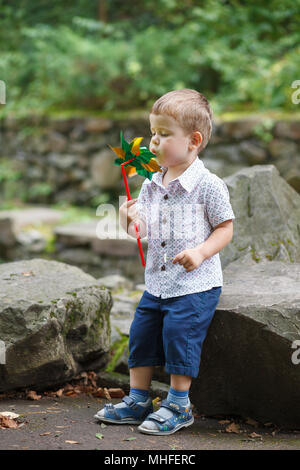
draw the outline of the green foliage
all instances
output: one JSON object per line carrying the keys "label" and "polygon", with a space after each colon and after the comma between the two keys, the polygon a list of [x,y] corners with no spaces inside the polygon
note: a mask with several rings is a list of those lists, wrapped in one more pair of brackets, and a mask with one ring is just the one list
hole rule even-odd
{"label": "green foliage", "polygon": [[20,110],[48,111],[67,108],[76,109],[126,110],[149,107],[162,94],[170,90],[186,87],[196,89],[204,93],[211,102],[215,114],[226,111],[277,109],[298,111],[291,99],[293,91],[291,84],[298,76],[300,68],[300,7],[300,0],[271,0],[266,3],[256,0],[245,2],[241,0],[140,0],[132,2],[87,0],[65,1],[55,0],[51,3],[41,0],[37,9],[31,1],[21,0],[16,8],[7,1],[0,0],[1,17],[0,22],[0,77],[7,84],[7,102],[1,113]]}

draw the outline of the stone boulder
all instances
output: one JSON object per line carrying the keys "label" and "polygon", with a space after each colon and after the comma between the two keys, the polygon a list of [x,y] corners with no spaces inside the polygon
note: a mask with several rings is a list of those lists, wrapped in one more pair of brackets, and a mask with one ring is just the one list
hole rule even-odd
{"label": "stone boulder", "polygon": [[236,217],[234,221],[234,233],[232,241],[221,251],[220,255],[223,269],[230,263],[250,253],[254,261],[259,262],[263,260],[275,260],[289,262],[300,262],[300,195],[282,178],[274,165],[255,165],[248,168],[244,168],[224,179],[229,190],[231,203]]}
{"label": "stone boulder", "polygon": [[0,364],[0,391],[28,387],[39,389],[65,382],[84,370],[99,370],[105,367],[109,360],[110,338],[110,325],[109,316],[113,301],[109,290],[95,279],[78,268],[59,262],[39,259],[0,264],[0,339],[2,347],[2,360]]}
{"label": "stone boulder", "polygon": [[300,381],[300,264],[266,261],[257,263],[242,264],[238,261],[230,264],[224,271],[224,283],[220,300],[203,346],[198,379],[193,379],[191,389],[191,400],[199,411],[207,415],[226,414],[253,418],[264,423],[271,422],[281,427],[300,429],[300,403],[299,399]]}

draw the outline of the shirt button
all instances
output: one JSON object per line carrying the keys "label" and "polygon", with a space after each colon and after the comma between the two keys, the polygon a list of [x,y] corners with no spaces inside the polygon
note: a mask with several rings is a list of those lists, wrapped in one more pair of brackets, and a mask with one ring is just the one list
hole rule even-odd
{"label": "shirt button", "polygon": [[168,199],[168,195],[166,195],[168,194],[164,195],[164,199],[167,200]]}
{"label": "shirt button", "polygon": [[164,264],[161,268],[162,272],[163,271],[166,269]]}
{"label": "shirt button", "polygon": [[166,243],[164,240],[161,244],[162,248],[163,247],[167,244]]}

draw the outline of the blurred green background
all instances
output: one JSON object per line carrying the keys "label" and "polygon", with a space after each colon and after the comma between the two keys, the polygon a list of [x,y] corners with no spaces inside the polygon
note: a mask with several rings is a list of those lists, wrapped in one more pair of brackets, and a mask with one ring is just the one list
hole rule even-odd
{"label": "blurred green background", "polygon": [[300,76],[300,0],[241,1],[237,0],[207,0],[203,1],[183,0],[134,0],[125,2],[118,0],[44,0],[33,2],[28,0],[10,1],[0,0],[0,78],[5,81],[7,88],[6,106],[2,107],[1,114],[12,113],[17,115],[32,112],[94,111],[104,113],[114,110],[147,109],[162,93],[179,88],[194,88],[202,92],[210,101],[215,113],[246,111],[278,110],[297,112],[297,106],[291,102],[292,82]]}

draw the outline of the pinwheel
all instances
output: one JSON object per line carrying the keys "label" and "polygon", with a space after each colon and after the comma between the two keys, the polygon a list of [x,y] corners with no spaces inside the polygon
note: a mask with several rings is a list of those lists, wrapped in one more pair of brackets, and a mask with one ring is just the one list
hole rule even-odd
{"label": "pinwheel", "polygon": [[[140,147],[140,144],[144,137],[136,137],[129,143],[124,139],[122,130],[120,134],[121,142],[121,147],[113,147],[108,144],[109,146],[117,156],[117,157],[113,163],[117,165],[121,166],[122,174],[124,182],[128,200],[131,200],[131,197],[126,175],[132,177],[138,174],[151,180],[153,175],[157,171],[162,171],[155,158],[155,155],[146,147]],[[134,224],[136,232],[137,241],[141,258],[142,264],[145,268],[145,262],[142,249],[140,236],[137,225]]]}

